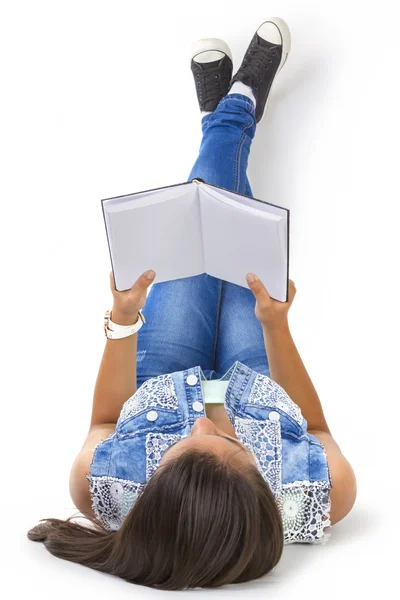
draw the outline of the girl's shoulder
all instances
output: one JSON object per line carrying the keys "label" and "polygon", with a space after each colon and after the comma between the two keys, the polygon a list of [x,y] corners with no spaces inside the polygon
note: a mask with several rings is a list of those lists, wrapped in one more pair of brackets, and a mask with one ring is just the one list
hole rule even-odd
{"label": "girl's shoulder", "polygon": [[357,493],[357,484],[355,474],[349,462],[342,453],[339,446],[332,436],[329,432],[314,430],[307,431],[318,439],[324,447],[326,454],[332,483],[332,487],[330,491],[331,507],[330,516],[331,524],[333,525],[343,519],[350,511],[354,505]]}

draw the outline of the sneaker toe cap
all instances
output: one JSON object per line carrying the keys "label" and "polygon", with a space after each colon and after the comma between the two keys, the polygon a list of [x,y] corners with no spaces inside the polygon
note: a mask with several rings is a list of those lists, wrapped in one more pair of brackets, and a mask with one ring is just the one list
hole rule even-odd
{"label": "sneaker toe cap", "polygon": [[206,50],[208,51],[203,51],[195,55],[193,58],[194,61],[201,64],[208,63],[212,63],[218,61],[219,61],[226,56],[224,52],[213,50]]}
{"label": "sneaker toe cap", "polygon": [[282,44],[282,37],[279,29],[277,25],[271,21],[267,21],[258,28],[257,33],[262,39],[269,42],[273,44]]}

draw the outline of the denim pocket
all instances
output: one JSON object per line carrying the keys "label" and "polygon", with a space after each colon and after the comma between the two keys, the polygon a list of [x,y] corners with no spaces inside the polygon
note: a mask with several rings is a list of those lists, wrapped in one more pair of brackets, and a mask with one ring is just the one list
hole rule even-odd
{"label": "denim pocket", "polygon": [[293,401],[282,387],[268,376],[256,373],[254,380],[249,382],[250,388],[249,392],[245,392],[246,397],[243,403],[243,410],[257,419],[264,419],[271,418],[270,413],[273,411],[278,414],[281,421],[282,430],[293,437],[301,438],[305,435],[306,422],[302,414],[299,406]]}
{"label": "denim pocket", "polygon": [[[175,412],[182,418],[179,408],[178,398],[175,390],[173,378],[169,375],[162,375],[146,380],[140,387],[123,405],[117,424],[118,429],[131,420],[131,418],[144,413],[161,411],[165,413],[170,411]],[[153,414],[154,419],[149,414],[147,422],[154,421],[158,418]]]}
{"label": "denim pocket", "polygon": [[117,436],[121,438],[138,434],[145,434],[152,431],[161,430],[169,430],[178,427],[182,427],[184,420],[183,416],[180,410],[174,410],[164,409],[157,407],[151,407],[132,416],[125,420],[118,423],[116,429]]}
{"label": "denim pocket", "polygon": [[282,432],[287,435],[295,439],[301,439],[305,434],[300,424],[286,412],[282,409],[271,403],[270,405],[258,406],[251,403],[249,404],[245,404],[245,413],[257,420],[279,420]]}

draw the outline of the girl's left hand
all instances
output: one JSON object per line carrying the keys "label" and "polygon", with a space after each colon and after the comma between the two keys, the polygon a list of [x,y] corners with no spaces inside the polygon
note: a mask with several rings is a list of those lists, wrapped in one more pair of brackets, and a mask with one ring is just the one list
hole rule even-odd
{"label": "girl's left hand", "polygon": [[[141,275],[129,290],[121,291],[116,291],[114,279],[112,271],[110,273],[110,286],[114,301],[111,313],[111,317],[114,322],[117,322],[122,320],[129,324],[135,322],[138,316],[138,311],[144,307],[146,302],[148,287],[154,282],[155,276],[155,272],[150,270]],[[152,273],[153,273],[153,277],[149,279],[146,275]]]}

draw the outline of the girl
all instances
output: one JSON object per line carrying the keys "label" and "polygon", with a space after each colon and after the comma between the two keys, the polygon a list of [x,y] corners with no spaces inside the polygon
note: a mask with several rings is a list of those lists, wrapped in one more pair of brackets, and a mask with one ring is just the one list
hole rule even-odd
{"label": "girl", "polygon": [[[88,436],[71,469],[70,482],[71,499],[87,519],[89,527],[68,520],[47,519],[28,532],[29,539],[43,542],[51,554],[152,588],[174,590],[242,582],[264,576],[279,563],[285,543],[325,543],[329,538],[328,528],[348,515],[356,499],[356,475],[331,434],[318,397],[290,334],[287,315],[297,290],[291,279],[288,303],[272,300],[260,279],[247,273],[247,285],[238,286],[205,274],[156,284],[149,290],[156,273],[144,273],[128,291],[117,292],[110,273],[113,307],[104,324],[107,340],[95,388],[92,415]],[[272,17],[258,28],[233,79],[231,53],[225,41],[207,38],[196,42],[191,62],[202,118],[203,135],[199,155],[188,178],[201,180],[252,197],[246,173],[249,153],[256,126],[265,113],[272,85],[290,52],[290,32],[284,20]]]}

